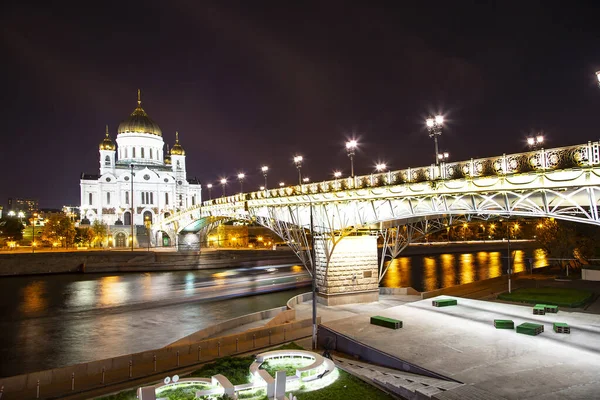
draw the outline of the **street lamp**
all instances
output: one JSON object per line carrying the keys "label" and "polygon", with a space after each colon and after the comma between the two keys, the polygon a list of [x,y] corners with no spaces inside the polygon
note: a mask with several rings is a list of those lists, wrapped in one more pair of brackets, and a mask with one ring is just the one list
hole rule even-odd
{"label": "street lamp", "polygon": [[240,185],[240,193],[243,193],[243,181],[245,177],[245,174],[243,173],[238,173],[238,175],[237,175]]}
{"label": "street lamp", "polygon": [[353,139],[346,142],[346,150],[351,162],[351,176],[353,179],[354,175],[354,169],[353,160],[358,143],[355,139]]}
{"label": "street lamp", "polygon": [[309,183],[310,182],[310,178],[309,177],[305,177],[301,180],[305,183]]}
{"label": "street lamp", "polygon": [[226,178],[222,178],[220,181],[220,182],[222,186],[222,193],[223,191],[222,197],[225,197],[226,193],[226,188],[227,180]]}
{"label": "street lamp", "polygon": [[299,156],[294,156],[293,161],[298,171],[298,174],[299,184],[302,184],[301,169],[303,158],[302,156],[298,155]]}
{"label": "street lamp", "polygon": [[434,117],[433,116],[426,119],[426,124],[429,134],[429,138],[434,138],[435,148],[435,161],[436,165],[439,165],[440,159],[439,161],[438,142],[437,137],[441,135],[443,126],[444,118],[442,115],[438,115]]}
{"label": "street lamp", "polygon": [[376,171],[381,172],[385,171],[387,167],[385,163],[379,163],[375,165],[375,167]]}
{"label": "street lamp", "polygon": [[532,149],[536,149],[540,147],[543,143],[544,139],[544,135],[539,134],[534,137],[529,137],[527,138],[527,142],[528,146]]}
{"label": "street lamp", "polygon": [[333,174],[336,179],[336,180],[341,177],[342,173],[339,171],[335,171],[334,174]]}
{"label": "street lamp", "polygon": [[438,160],[441,162],[445,162],[447,161],[449,157],[449,153],[448,152],[444,152],[442,153],[438,153]]}
{"label": "street lamp", "polygon": [[279,185],[280,187],[284,187],[285,185],[285,183],[284,182],[280,182]]}
{"label": "street lamp", "polygon": [[259,190],[264,191],[265,190],[265,186],[261,186],[260,185]]}
{"label": "street lamp", "polygon": [[[266,166],[262,166],[261,169],[262,172],[264,177],[264,188],[266,189],[268,187],[267,182],[267,175],[269,168],[269,167],[265,165]],[[263,190],[262,188],[261,190]]]}
{"label": "street lamp", "polygon": [[207,188],[209,193],[209,200],[213,199],[212,198],[211,194],[211,190],[213,186],[212,184],[207,184]]}
{"label": "street lamp", "polygon": [[32,216],[32,253],[34,253],[36,243],[35,242],[35,220],[37,219],[38,215],[38,213],[33,213]]}

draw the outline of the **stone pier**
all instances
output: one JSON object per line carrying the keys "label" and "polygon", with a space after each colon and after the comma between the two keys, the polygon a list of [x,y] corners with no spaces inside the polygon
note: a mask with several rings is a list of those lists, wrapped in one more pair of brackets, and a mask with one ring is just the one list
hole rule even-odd
{"label": "stone pier", "polygon": [[327,252],[332,246],[331,238],[315,238],[315,249],[317,272],[318,302],[327,305],[339,305],[355,303],[365,303],[377,301],[379,297],[378,280],[378,260],[377,237],[369,235],[365,236],[348,236],[341,239],[334,250],[327,265]]}

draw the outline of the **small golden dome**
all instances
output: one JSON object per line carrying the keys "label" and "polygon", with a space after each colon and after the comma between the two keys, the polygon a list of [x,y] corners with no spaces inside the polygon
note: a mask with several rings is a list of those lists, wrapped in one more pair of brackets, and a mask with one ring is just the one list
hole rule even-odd
{"label": "small golden dome", "polygon": [[101,150],[106,150],[115,151],[116,147],[109,135],[108,129],[108,125],[106,125],[106,129],[105,136],[104,140],[100,143],[99,148]]}
{"label": "small golden dome", "polygon": [[138,88],[138,105],[136,108],[128,118],[121,122],[118,128],[118,134],[127,133],[143,133],[162,136],[162,132],[160,128],[146,113],[141,106],[141,98],[140,91]]}
{"label": "small golden dome", "polygon": [[176,142],[172,148],[170,152],[171,155],[179,155],[183,156],[185,155],[185,151],[181,145],[179,143],[178,136],[178,132],[176,132]]}
{"label": "small golden dome", "polygon": [[167,143],[167,149],[166,154],[164,158],[164,163],[167,165],[171,165],[172,163],[169,148]]}

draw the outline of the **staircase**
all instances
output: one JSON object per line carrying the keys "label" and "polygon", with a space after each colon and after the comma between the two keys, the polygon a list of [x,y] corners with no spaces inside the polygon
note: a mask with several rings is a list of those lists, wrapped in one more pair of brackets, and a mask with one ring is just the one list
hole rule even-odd
{"label": "staircase", "polygon": [[403,399],[415,400],[498,400],[503,398],[491,394],[472,386],[453,381],[429,377],[356,361],[334,356],[333,359],[337,366],[347,372],[384,389],[388,392]]}

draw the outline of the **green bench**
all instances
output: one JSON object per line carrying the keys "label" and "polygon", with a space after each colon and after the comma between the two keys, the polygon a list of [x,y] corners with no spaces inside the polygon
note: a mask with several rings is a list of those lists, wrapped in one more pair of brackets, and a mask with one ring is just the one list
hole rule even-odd
{"label": "green bench", "polygon": [[397,329],[402,328],[403,324],[402,321],[391,318],[389,318],[381,316],[373,316],[369,319],[371,324],[380,326],[392,329]]}
{"label": "green bench", "polygon": [[554,332],[559,333],[571,334],[570,333],[570,328],[568,324],[564,323],[555,322],[554,324],[553,322],[553,328]]}
{"label": "green bench", "polygon": [[457,305],[457,300],[455,299],[437,299],[439,300],[434,300],[432,301],[432,305],[435,307],[444,307],[448,306]]}
{"label": "green bench", "polygon": [[494,321],[494,325],[496,329],[514,329],[514,322],[511,320],[507,320],[495,319]]}
{"label": "green bench", "polygon": [[545,315],[546,312],[545,305],[535,305],[533,308],[533,314],[536,315]]}
{"label": "green bench", "polygon": [[545,310],[546,313],[557,313],[558,311],[558,306],[545,304],[541,304],[537,305],[536,303],[536,306],[543,306]]}
{"label": "green bench", "polygon": [[543,332],[544,330],[544,326],[540,324],[530,323],[524,323],[516,327],[517,334],[518,333],[520,333],[533,336],[537,335]]}

